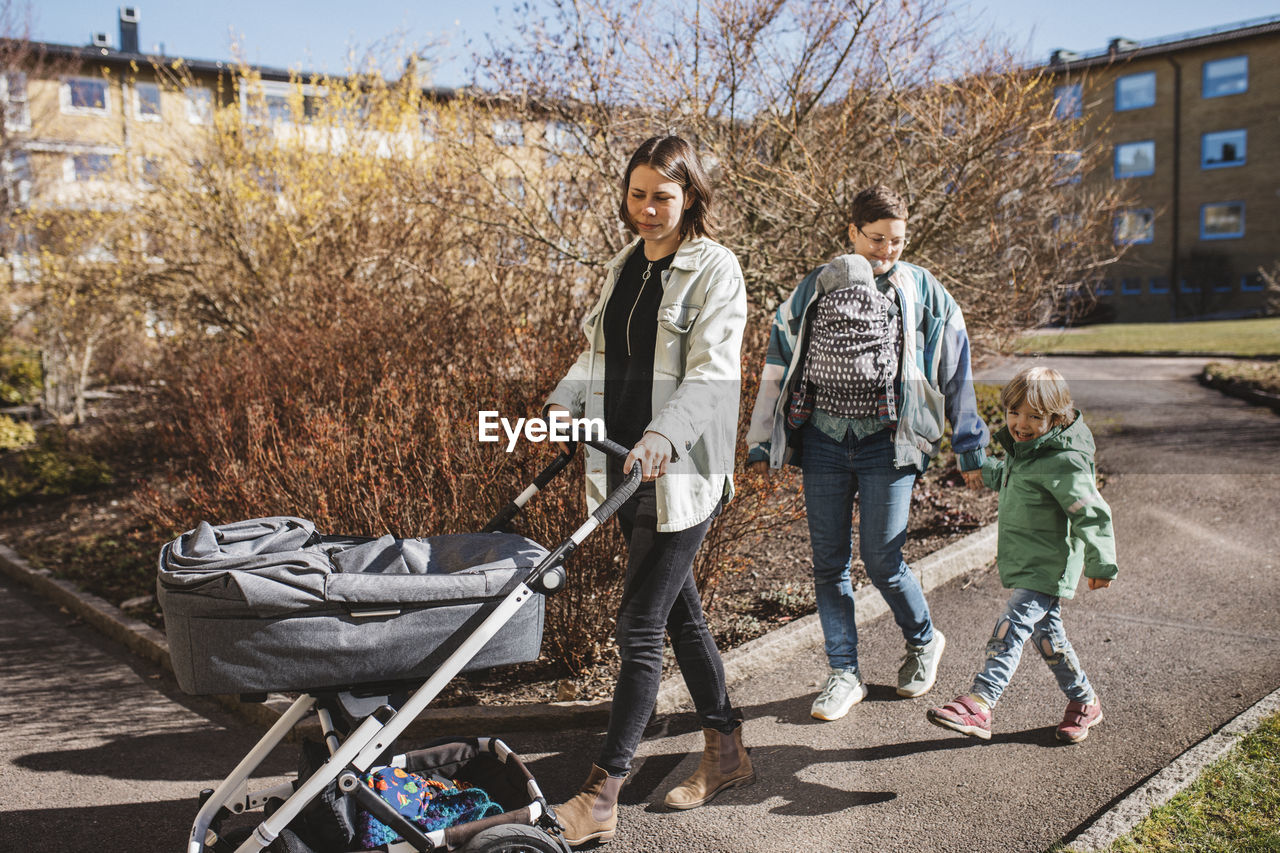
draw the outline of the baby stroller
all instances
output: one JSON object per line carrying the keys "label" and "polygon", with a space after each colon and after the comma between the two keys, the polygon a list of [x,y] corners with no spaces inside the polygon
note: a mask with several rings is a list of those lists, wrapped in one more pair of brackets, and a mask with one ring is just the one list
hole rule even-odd
{"label": "baby stroller", "polygon": [[[543,598],[564,586],[564,560],[632,495],[642,479],[639,465],[565,541],[550,551],[523,536],[501,532],[527,502],[569,463],[578,446],[570,442],[532,483],[478,533],[414,539],[373,539],[319,534],[310,522],[295,518],[258,519],[216,527],[203,523],[162,548],[157,585],[178,685],[191,694],[231,693],[260,702],[268,691],[302,693],[216,789],[203,792],[187,851],[325,853],[330,850],[379,849],[394,852],[451,850],[475,853],[569,851],[555,816],[520,757],[492,737],[448,739],[416,751],[390,756],[392,744],[459,672],[537,659],[542,640]],[[251,792],[250,777],[279,743],[314,711],[325,743],[304,743],[297,780]],[[382,791],[409,780],[409,789],[457,784],[448,803],[461,821],[439,826],[402,814]],[[229,818],[261,809],[266,817],[241,838],[222,830]],[[587,443],[620,458],[629,451],[602,438]]]}

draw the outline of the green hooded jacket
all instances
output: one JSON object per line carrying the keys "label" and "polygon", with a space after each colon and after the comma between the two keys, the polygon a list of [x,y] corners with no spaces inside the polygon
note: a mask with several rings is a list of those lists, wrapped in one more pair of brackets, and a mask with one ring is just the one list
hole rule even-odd
{"label": "green hooded jacket", "polygon": [[1069,425],[1055,427],[1031,442],[1016,442],[1006,426],[993,437],[1007,452],[1003,459],[986,458],[981,471],[985,484],[999,492],[997,564],[1004,587],[1028,589],[1063,598],[1073,598],[1082,571],[1090,578],[1111,579],[1118,573],[1110,508],[1096,488],[1095,443],[1080,411]]}

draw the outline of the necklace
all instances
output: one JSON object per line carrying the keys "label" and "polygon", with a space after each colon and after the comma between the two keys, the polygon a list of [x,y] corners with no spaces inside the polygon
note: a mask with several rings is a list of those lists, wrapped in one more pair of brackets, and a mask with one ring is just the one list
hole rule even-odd
{"label": "necklace", "polygon": [[653,261],[647,261],[647,266],[641,277],[641,286],[638,290],[631,310],[629,313],[626,327],[627,347],[627,353],[629,359],[632,356],[631,347],[631,338],[630,333],[631,321],[641,296],[651,275]]}

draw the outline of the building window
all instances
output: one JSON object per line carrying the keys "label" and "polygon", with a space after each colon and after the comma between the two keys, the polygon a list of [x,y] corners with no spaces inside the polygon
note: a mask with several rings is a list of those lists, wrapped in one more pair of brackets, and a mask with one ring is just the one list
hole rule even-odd
{"label": "building window", "polygon": [[1253,292],[1265,290],[1265,285],[1261,275],[1256,273],[1241,275],[1240,288],[1241,292]]}
{"label": "building window", "polygon": [[517,120],[495,120],[492,125],[492,132],[494,143],[500,146],[518,146],[524,144],[524,135],[522,123]]}
{"label": "building window", "polygon": [[584,148],[572,125],[566,122],[554,121],[548,123],[543,129],[543,137],[549,163],[554,163],[563,155],[571,155],[583,153]]}
{"label": "building window", "polygon": [[1182,278],[1179,283],[1179,292],[1183,294],[1196,294],[1200,293],[1201,289],[1198,283],[1191,283],[1186,278]]}
{"label": "building window", "polygon": [[70,181],[81,182],[106,179],[114,164],[112,155],[104,153],[80,153],[68,156],[64,170],[66,179]]}
{"label": "building window", "polygon": [[12,152],[3,164],[3,177],[8,200],[11,206],[24,206],[30,203],[31,177],[30,159],[27,152],[19,150]]}
{"label": "building window", "polygon": [[1153,106],[1156,101],[1156,73],[1153,71],[1128,75],[1117,78],[1115,85],[1115,111],[1125,111]]}
{"label": "building window", "polygon": [[1246,149],[1247,131],[1242,129],[1202,134],[1202,151],[1201,164],[1204,169],[1224,168],[1243,165],[1246,161]]}
{"label": "building window", "polygon": [[1200,237],[1205,240],[1241,238],[1245,234],[1245,206],[1243,202],[1204,203],[1201,207]]}
{"label": "building window", "polygon": [[262,81],[256,88],[241,88],[241,107],[246,119],[255,124],[295,124],[295,109],[301,113],[296,118],[301,122],[313,119],[318,115],[323,105],[324,91],[314,86],[278,81]]}
{"label": "building window", "polygon": [[191,86],[184,89],[187,102],[187,114],[189,122],[196,124],[211,124],[213,106],[212,91],[208,88],[197,86]]}
{"label": "building window", "polygon": [[1082,112],[1082,89],[1081,84],[1069,84],[1055,87],[1054,94],[1055,99],[1054,110],[1055,118],[1065,120],[1081,118]]}
{"label": "building window", "polygon": [[1094,292],[1096,296],[1110,296],[1114,294],[1114,285],[1111,279],[1103,279],[1097,283]]}
{"label": "building window", "polygon": [[1123,245],[1152,243],[1154,234],[1154,212],[1150,209],[1134,209],[1121,212],[1115,219],[1115,243]]}
{"label": "building window", "polygon": [[26,74],[21,72],[12,72],[0,75],[0,101],[3,105],[5,128],[10,131],[25,131],[30,129],[30,115]]}
{"label": "building window", "polygon": [[1118,179],[1152,175],[1155,170],[1155,143],[1152,139],[1146,141],[1122,144],[1115,146],[1114,165],[1114,177]]}
{"label": "building window", "polygon": [[135,83],[133,87],[135,104],[135,114],[138,119],[146,121],[159,121],[161,117],[161,99],[160,88],[157,83]]}
{"label": "building window", "polygon": [[1228,279],[1214,285],[1213,290],[1217,293],[1227,293],[1231,292],[1233,288],[1230,280]]}
{"label": "building window", "polygon": [[1081,181],[1082,156],[1080,152],[1068,152],[1054,155],[1054,161],[1055,185],[1073,184]]}
{"label": "building window", "polygon": [[1162,276],[1156,276],[1150,278],[1148,283],[1149,293],[1154,294],[1167,294],[1170,290],[1168,277]]}
{"label": "building window", "polygon": [[1240,56],[1227,59],[1205,62],[1203,66],[1202,95],[1205,99],[1242,93],[1248,90],[1248,56]]}
{"label": "building window", "polygon": [[109,115],[108,98],[108,82],[101,78],[71,77],[65,80],[61,87],[61,104],[63,113],[99,115]]}
{"label": "building window", "polygon": [[141,182],[144,186],[151,187],[155,186],[159,180],[162,168],[162,162],[159,157],[145,156],[139,157],[139,174]]}
{"label": "building window", "polygon": [[1121,278],[1121,295],[1136,295],[1141,294],[1141,278]]}

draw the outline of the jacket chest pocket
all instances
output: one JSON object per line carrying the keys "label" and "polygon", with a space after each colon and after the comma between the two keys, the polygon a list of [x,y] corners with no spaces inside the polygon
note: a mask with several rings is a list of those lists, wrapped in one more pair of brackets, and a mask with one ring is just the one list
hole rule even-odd
{"label": "jacket chest pocket", "polygon": [[687,303],[677,302],[661,306],[658,313],[658,332],[655,345],[655,372],[677,377],[683,377],[688,350],[689,335],[703,306]]}
{"label": "jacket chest pocket", "polygon": [[658,317],[659,326],[674,334],[685,335],[691,330],[694,322],[701,311],[701,306],[688,303],[674,303],[660,307]]}

